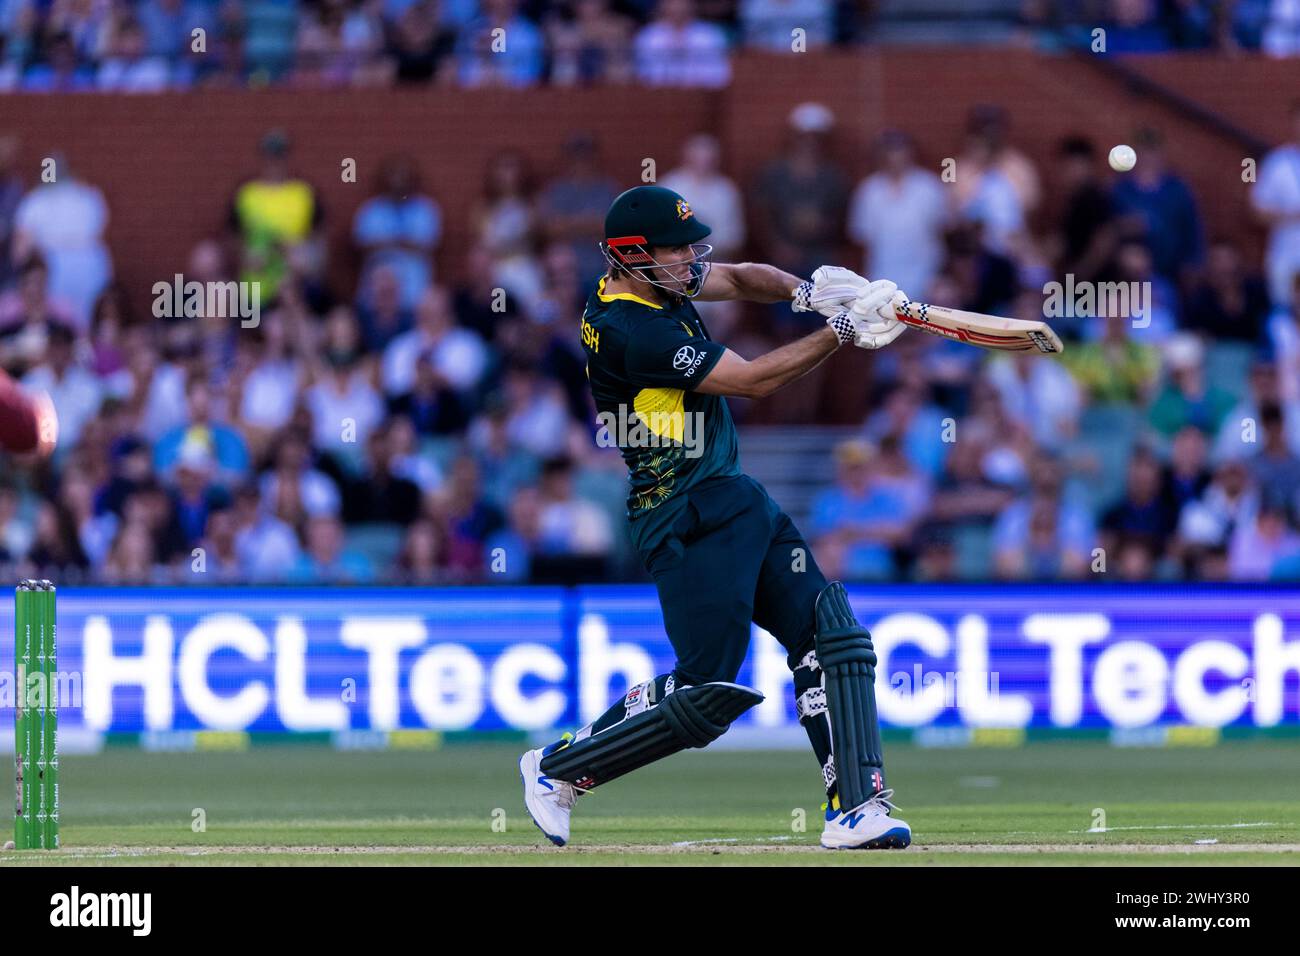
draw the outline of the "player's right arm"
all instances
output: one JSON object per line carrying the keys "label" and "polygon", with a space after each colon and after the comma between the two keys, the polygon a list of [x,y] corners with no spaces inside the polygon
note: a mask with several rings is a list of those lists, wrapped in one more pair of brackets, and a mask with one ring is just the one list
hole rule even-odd
{"label": "player's right arm", "polygon": [[816,367],[841,346],[841,341],[835,330],[828,326],[749,362],[728,348],[696,389],[699,393],[754,399],[766,397],[785,385],[803,376]]}
{"label": "player's right arm", "polygon": [[826,327],[749,362],[730,350],[725,351],[695,389],[706,394],[725,395],[747,398],[763,398],[811,371],[843,344],[853,342],[863,348],[879,348],[892,342],[906,328],[897,319],[890,304],[896,288],[890,281],[871,282],[850,308],[828,316]]}

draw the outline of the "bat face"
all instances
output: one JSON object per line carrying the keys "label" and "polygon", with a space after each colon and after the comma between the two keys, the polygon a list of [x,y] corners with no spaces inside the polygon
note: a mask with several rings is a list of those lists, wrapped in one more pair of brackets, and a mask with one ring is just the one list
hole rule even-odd
{"label": "bat face", "polygon": [[1047,323],[1013,319],[946,308],[898,297],[893,304],[897,318],[905,324],[923,331],[987,349],[1006,351],[1037,351],[1043,353],[1058,354],[1063,351],[1063,344]]}

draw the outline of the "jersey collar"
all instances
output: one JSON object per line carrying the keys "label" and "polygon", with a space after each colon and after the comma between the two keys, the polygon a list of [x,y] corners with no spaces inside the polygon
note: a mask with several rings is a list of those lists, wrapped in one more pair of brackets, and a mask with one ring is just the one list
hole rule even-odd
{"label": "jersey collar", "polygon": [[603,302],[610,302],[616,300],[628,300],[636,302],[657,310],[662,310],[662,306],[649,301],[631,293],[622,293],[607,295],[604,292],[605,284],[608,276],[600,278],[597,292],[598,298]]}

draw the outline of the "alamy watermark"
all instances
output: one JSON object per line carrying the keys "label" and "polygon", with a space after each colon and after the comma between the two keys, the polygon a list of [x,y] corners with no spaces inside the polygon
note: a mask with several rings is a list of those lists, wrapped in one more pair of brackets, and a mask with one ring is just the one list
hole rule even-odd
{"label": "alamy watermark", "polygon": [[260,283],[243,281],[209,282],[185,281],[183,274],[176,273],[171,282],[161,281],[154,284],[151,290],[154,296],[152,312],[156,318],[238,318],[243,328],[256,328],[260,323]]}
{"label": "alamy watermark", "polygon": [[639,411],[620,404],[617,411],[601,412],[596,416],[598,427],[594,440],[599,447],[643,448],[683,446],[687,458],[702,457],[704,445],[705,419],[703,412],[687,412],[680,408],[676,409]]}
{"label": "alamy watermark", "polygon": [[1068,317],[1120,317],[1130,319],[1134,328],[1147,328],[1151,322],[1152,283],[1148,281],[1106,282],[1076,281],[1073,273],[1067,273],[1064,283],[1053,281],[1043,285],[1044,296],[1043,315],[1045,319]]}

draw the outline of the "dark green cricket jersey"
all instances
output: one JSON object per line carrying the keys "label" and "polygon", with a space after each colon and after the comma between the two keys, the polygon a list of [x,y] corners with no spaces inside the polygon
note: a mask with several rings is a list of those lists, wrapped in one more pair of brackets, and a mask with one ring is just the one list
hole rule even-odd
{"label": "dark green cricket jersey", "polygon": [[587,372],[601,425],[608,428],[608,441],[617,443],[629,468],[628,512],[633,542],[646,555],[660,543],[686,504],[685,491],[710,478],[739,475],[736,431],[724,398],[693,392],[725,352],[725,346],[711,340],[690,300],[663,307],[631,294],[605,295],[605,278],[589,298],[581,320],[581,339],[587,354]]}

